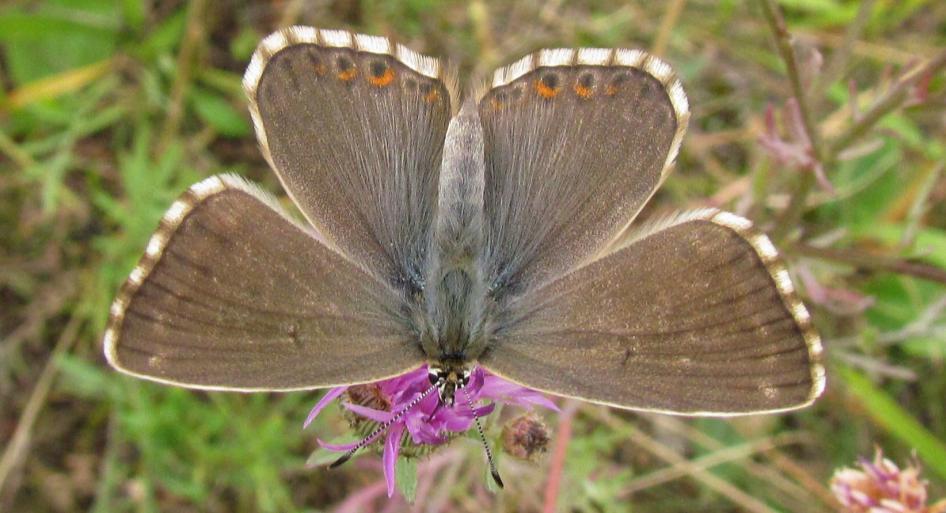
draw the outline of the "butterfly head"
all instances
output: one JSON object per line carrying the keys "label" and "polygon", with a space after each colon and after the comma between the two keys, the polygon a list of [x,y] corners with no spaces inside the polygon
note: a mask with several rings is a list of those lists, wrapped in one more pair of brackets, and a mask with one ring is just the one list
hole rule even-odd
{"label": "butterfly head", "polygon": [[437,385],[440,398],[443,405],[451,407],[455,404],[455,392],[468,384],[471,376],[471,371],[469,367],[461,363],[441,363],[431,363],[428,368],[428,377],[432,385]]}

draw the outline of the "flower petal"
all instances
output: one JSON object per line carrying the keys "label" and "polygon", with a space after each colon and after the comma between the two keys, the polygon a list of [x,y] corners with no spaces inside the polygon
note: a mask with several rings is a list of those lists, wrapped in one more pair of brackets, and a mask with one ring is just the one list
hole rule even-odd
{"label": "flower petal", "polygon": [[387,487],[387,493],[389,498],[393,496],[395,489],[395,466],[401,443],[404,425],[399,423],[392,426],[388,431],[385,442],[383,458],[383,469]]}
{"label": "flower petal", "polygon": [[500,377],[490,375],[485,377],[484,383],[479,392],[480,397],[490,398],[504,403],[527,407],[535,405],[556,411],[559,411],[558,406],[550,399],[540,392],[526,388],[499,378]]}
{"label": "flower petal", "polygon": [[342,406],[360,416],[361,416],[377,422],[386,422],[394,415],[392,412],[379,410],[351,403],[345,402]]}
{"label": "flower petal", "polygon": [[444,429],[442,421],[431,422],[424,416],[408,416],[406,423],[408,429],[415,444],[439,445],[447,440],[439,433]]}
{"label": "flower petal", "polygon": [[312,409],[305,420],[303,428],[304,429],[314,420],[321,411],[326,406],[333,400],[340,396],[348,387],[346,386],[342,386],[340,387],[336,387],[332,389],[323,396]]}
{"label": "flower petal", "polygon": [[397,396],[408,395],[413,396],[415,392],[419,394],[424,390],[418,388],[429,386],[429,382],[427,378],[427,366],[425,365],[415,370],[407,373],[378,383],[379,386],[384,393],[393,399],[404,399]]}

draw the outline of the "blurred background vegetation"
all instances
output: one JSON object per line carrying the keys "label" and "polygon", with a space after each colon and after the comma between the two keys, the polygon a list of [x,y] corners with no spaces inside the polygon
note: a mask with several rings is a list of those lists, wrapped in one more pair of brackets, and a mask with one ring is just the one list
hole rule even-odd
{"label": "blurred background vegetation", "polygon": [[[265,2],[153,0],[6,0],[0,8],[0,436],[0,512],[210,511],[215,512],[365,511],[673,512],[677,511],[826,512],[839,510],[826,484],[835,468],[871,454],[875,445],[900,462],[915,454],[926,470],[932,497],[946,496],[946,180],[944,176],[946,3],[934,0],[792,0],[759,2],[678,0],[661,3],[600,0],[449,1],[274,0]],[[489,494],[482,451],[473,439],[461,439],[417,464],[417,479],[401,486],[416,502],[384,498],[379,457],[368,454],[336,472],[304,466],[318,436],[329,439],[347,431],[337,407],[303,433],[302,420],[320,394],[252,395],[189,392],[137,381],[108,370],[101,355],[100,340],[111,298],[138,258],[163,212],[187,186],[210,174],[234,171],[283,194],[257,149],[239,80],[258,40],[278,27],[296,23],[388,35],[424,53],[451,58],[467,76],[478,76],[540,47],[611,46],[646,48],[673,64],[688,91],[693,118],[675,171],[643,215],[713,204],[744,214],[776,238],[825,339],[829,378],[826,395],[810,409],[791,414],[719,420],[640,415],[585,404],[563,403],[563,414],[545,416],[553,436],[548,455],[530,463],[500,454],[506,492]],[[507,413],[491,418],[489,432],[496,443]]]}

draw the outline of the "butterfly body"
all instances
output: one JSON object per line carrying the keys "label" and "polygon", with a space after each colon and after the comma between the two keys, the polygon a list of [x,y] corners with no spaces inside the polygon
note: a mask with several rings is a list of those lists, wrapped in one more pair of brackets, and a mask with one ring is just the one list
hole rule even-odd
{"label": "butterfly body", "polygon": [[381,380],[428,364],[443,400],[451,403],[476,364],[508,380],[543,391],[629,409],[693,415],[733,415],[791,410],[811,403],[825,388],[820,339],[773,244],[745,218],[714,209],[697,210],[641,223],[634,220],[672,168],[689,119],[689,105],[679,80],[665,62],[636,50],[592,48],[541,50],[497,71],[483,92],[460,101],[448,67],[382,37],[290,26],[262,41],[243,79],[261,151],[305,221],[285,211],[278,201],[237,177],[221,174],[194,185],[170,208],[112,306],[104,340],[105,356],[115,368],[139,377],[191,388],[246,391],[311,389]]}
{"label": "butterfly body", "polygon": [[[444,144],[438,195],[438,213],[429,254],[431,260],[424,290],[426,313],[425,324],[420,340],[431,365],[444,371],[443,376],[448,383],[456,383],[456,376],[468,375],[470,366],[488,346],[493,324],[493,300],[489,296],[483,265],[483,196],[485,165],[482,127],[474,103],[468,100],[448,127]],[[440,393],[451,404],[455,388],[452,384]]]}

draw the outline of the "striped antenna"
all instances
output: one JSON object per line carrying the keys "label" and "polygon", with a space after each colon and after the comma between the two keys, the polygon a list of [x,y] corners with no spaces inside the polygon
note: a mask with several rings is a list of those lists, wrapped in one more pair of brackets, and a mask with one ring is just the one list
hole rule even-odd
{"label": "striped antenna", "polygon": [[490,447],[487,441],[479,418],[477,414],[470,396],[467,392],[465,388],[462,388],[463,392],[474,419],[475,424],[487,456],[491,474],[499,488],[504,488],[504,485],[496,468]]}
{"label": "striped antenna", "polygon": [[430,386],[429,388],[386,421],[380,424],[377,428],[364,438],[355,446],[349,450],[342,456],[330,465],[329,468],[337,468],[348,460],[359,450],[374,440],[379,435],[384,432],[392,425],[402,419],[404,415],[418,404],[424,399],[434,390],[438,387],[439,382]]}

